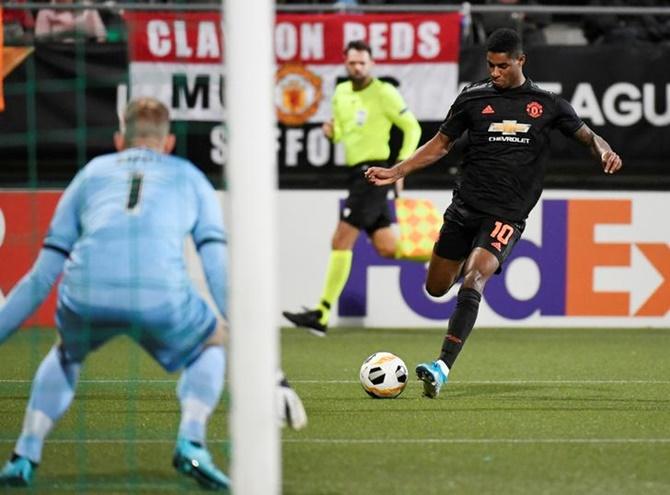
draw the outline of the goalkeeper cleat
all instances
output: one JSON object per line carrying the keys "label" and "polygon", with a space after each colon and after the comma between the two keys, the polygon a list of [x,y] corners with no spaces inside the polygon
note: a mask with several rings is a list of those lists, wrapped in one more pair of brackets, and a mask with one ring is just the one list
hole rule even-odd
{"label": "goalkeeper cleat", "polygon": [[301,313],[292,313],[285,311],[281,314],[298,327],[299,327],[308,329],[311,334],[321,337],[326,337],[327,326],[320,321],[323,315],[322,311],[318,309],[314,310],[307,309]]}
{"label": "goalkeeper cleat", "polygon": [[298,394],[294,391],[281,370],[278,373],[278,380],[276,392],[277,396],[278,417],[282,426],[287,426],[295,430],[299,430],[303,428],[308,424],[307,415],[302,402]]}
{"label": "goalkeeper cleat", "polygon": [[25,457],[14,454],[10,460],[5,465],[0,473],[0,486],[8,486],[25,487],[30,486],[34,475],[34,472],[37,467],[37,465]]}
{"label": "goalkeeper cleat", "polygon": [[447,382],[448,378],[449,368],[440,360],[428,363],[424,363],[417,365],[416,370],[417,378],[423,382],[423,395],[429,398],[436,398],[439,394],[441,387]]}
{"label": "goalkeeper cleat", "polygon": [[221,471],[215,465],[208,450],[200,444],[183,439],[178,439],[173,458],[173,465],[177,471],[185,475],[193,478],[203,487],[210,490],[227,490],[230,486],[230,479]]}

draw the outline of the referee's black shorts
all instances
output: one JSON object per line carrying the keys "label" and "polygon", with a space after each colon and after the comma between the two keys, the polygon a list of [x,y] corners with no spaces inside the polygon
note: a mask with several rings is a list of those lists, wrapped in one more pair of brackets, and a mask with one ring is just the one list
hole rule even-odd
{"label": "referee's black shorts", "polygon": [[391,225],[392,216],[388,205],[387,194],[391,186],[376,186],[369,183],[363,174],[370,167],[374,166],[386,168],[390,165],[385,161],[371,161],[361,163],[351,167],[348,183],[349,194],[340,215],[341,220],[361,230],[365,231],[370,235],[377,230]]}

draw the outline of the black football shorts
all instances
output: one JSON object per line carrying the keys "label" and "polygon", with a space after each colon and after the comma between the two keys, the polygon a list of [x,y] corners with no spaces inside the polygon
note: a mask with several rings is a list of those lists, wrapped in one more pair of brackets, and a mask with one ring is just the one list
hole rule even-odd
{"label": "black football shorts", "polygon": [[438,240],[435,245],[434,252],[440,257],[452,260],[463,260],[467,258],[472,250],[476,247],[485,249],[494,255],[499,261],[499,266],[496,273],[500,273],[504,262],[520,237],[525,227],[525,222],[512,222],[471,208],[455,199],[446,210],[444,216],[444,221]]}
{"label": "black football shorts", "polygon": [[388,167],[387,162],[367,162],[351,167],[349,181],[349,194],[340,215],[341,220],[361,230],[365,231],[370,235],[377,230],[391,225],[392,219],[388,204],[387,193],[392,186],[381,187],[370,184],[364,176],[365,171],[372,166]]}

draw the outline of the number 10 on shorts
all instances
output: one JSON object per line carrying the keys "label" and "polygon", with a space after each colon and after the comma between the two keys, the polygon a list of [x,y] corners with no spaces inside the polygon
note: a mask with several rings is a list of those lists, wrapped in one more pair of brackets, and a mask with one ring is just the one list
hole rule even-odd
{"label": "number 10 on shorts", "polygon": [[514,229],[511,225],[496,221],[493,229],[490,234],[490,237],[495,239],[504,245],[507,245],[510,239],[514,232]]}

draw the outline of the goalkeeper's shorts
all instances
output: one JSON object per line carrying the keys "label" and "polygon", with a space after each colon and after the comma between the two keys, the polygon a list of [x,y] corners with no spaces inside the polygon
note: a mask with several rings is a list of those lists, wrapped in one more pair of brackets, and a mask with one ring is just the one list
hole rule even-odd
{"label": "goalkeeper's shorts", "polygon": [[203,349],[205,343],[216,327],[216,315],[199,294],[192,290],[180,304],[169,303],[147,310],[133,310],[78,304],[67,304],[59,298],[56,316],[57,324],[67,358],[75,362],[83,362],[87,355],[118,335],[126,335],[133,339],[165,369],[172,372],[188,364],[199,356]]}

